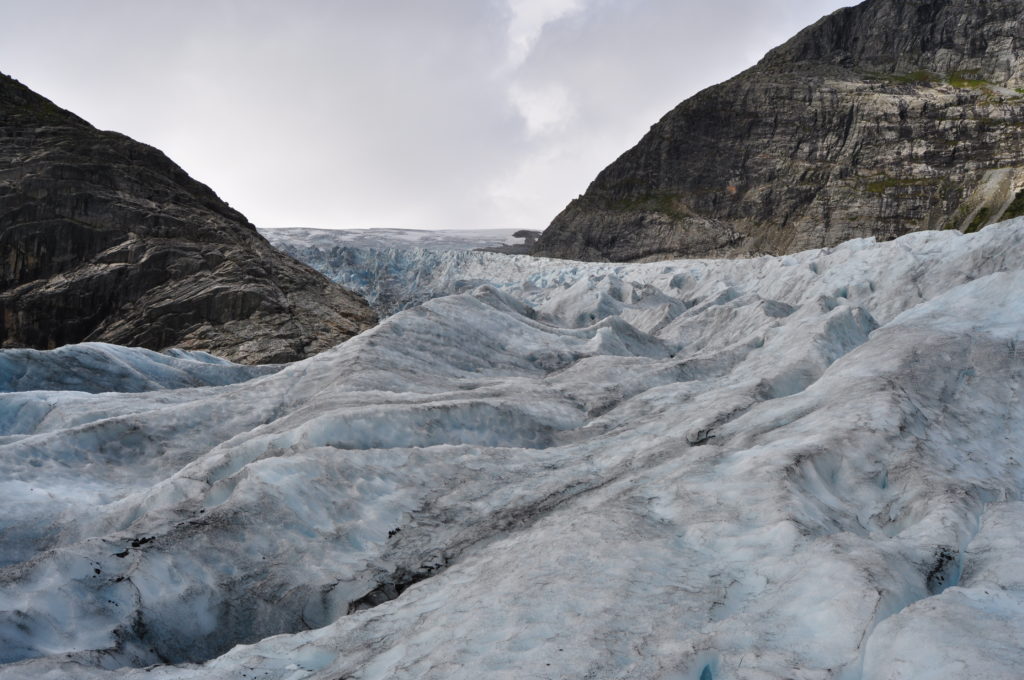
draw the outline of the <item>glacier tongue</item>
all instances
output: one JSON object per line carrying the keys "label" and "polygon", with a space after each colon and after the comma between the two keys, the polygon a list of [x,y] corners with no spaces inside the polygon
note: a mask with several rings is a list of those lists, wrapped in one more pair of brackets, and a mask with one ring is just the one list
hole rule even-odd
{"label": "glacier tongue", "polygon": [[490,282],[396,314],[333,350],[246,382],[215,387],[98,395],[57,391],[0,393],[0,556],[0,678],[666,678],[1019,678],[1024,652],[1022,453],[1024,449],[1024,220],[965,236],[951,232],[919,232],[885,244],[861,239],[827,250],[749,260],[592,264],[500,256],[457,260],[445,280]]}
{"label": "glacier tongue", "polygon": [[[472,250],[500,244],[494,236],[511,237],[511,231],[487,230],[479,232],[461,232],[467,236],[455,238],[460,232],[437,232],[440,236],[431,239],[414,230],[346,230],[271,229],[260,232],[277,248],[317,269],[337,283],[357,292],[383,317],[441,296],[465,292],[484,284],[517,290],[525,279],[537,276],[537,259],[523,255],[511,255]],[[572,280],[580,270],[563,265],[541,270],[558,278],[562,270]],[[550,285],[551,281],[544,276],[539,285]]]}

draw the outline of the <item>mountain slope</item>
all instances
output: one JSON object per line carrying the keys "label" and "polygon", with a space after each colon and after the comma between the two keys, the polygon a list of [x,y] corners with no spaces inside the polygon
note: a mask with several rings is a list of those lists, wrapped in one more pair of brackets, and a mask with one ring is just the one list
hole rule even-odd
{"label": "mountain slope", "polygon": [[101,131],[0,73],[0,281],[0,338],[6,347],[48,348],[88,340],[161,349],[173,346],[210,352],[243,363],[283,362],[303,358],[334,345],[373,324],[376,318],[361,299],[271,247],[243,217],[157,150],[116,133]]}
{"label": "mountain slope", "polygon": [[570,203],[540,238],[533,254],[577,259],[621,261],[786,252],[833,245],[854,237],[871,236],[887,239],[915,230],[949,228],[972,231],[985,224],[1024,213],[1024,135],[1024,20],[1024,0],[871,0],[829,15],[768,54],[758,65],[687,100],[660,120],[641,141],[598,175],[585,194]]}

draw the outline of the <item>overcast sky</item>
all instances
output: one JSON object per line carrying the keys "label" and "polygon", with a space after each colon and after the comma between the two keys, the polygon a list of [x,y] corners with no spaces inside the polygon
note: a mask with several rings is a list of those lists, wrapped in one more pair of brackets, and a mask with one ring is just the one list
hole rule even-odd
{"label": "overcast sky", "polygon": [[257,0],[0,0],[0,69],[100,128],[116,130],[159,148],[261,227],[542,228],[608,164],[637,141],[653,123],[683,99],[754,64],[764,53],[810,23],[854,0],[292,0],[276,2]]}

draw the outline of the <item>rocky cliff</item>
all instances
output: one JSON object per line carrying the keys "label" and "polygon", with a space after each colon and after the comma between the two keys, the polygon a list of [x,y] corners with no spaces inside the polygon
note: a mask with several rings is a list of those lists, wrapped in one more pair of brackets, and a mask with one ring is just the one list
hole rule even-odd
{"label": "rocky cliff", "polygon": [[284,362],[304,358],[334,345],[375,323],[375,316],[362,299],[270,246],[243,217],[156,149],[116,133],[101,131],[0,73],[0,336],[5,347],[51,348],[85,340],[161,349],[173,346],[206,351],[242,363]]}
{"label": "rocky cliff", "polygon": [[570,203],[543,234],[533,254],[589,260],[634,260],[788,252],[833,245],[854,237],[875,236],[883,240],[920,229],[976,230],[988,223],[1024,213],[1024,59],[1024,0],[870,0],[827,16],[768,54],[758,65],[728,81],[700,92],[671,111],[635,146],[598,175],[585,194]]}

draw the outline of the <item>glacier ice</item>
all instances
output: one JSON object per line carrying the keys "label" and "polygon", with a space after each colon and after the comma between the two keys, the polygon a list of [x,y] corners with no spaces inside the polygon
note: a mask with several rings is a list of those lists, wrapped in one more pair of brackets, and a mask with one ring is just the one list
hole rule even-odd
{"label": "glacier ice", "polygon": [[380,249],[385,248],[418,248],[430,250],[470,250],[520,244],[523,240],[514,236],[517,230],[499,228],[450,230],[383,228],[338,230],[298,228],[269,228],[258,231],[274,244],[293,243],[302,247],[316,247],[330,250],[337,246]]}
{"label": "glacier ice", "polygon": [[[512,230],[485,230],[462,232],[439,232],[431,239],[418,230],[354,230],[269,229],[260,231],[276,247],[319,270],[334,281],[362,295],[378,314],[385,316],[417,305],[436,297],[469,291],[480,285],[517,289],[523,278],[534,275],[538,260],[524,255],[508,255],[474,250],[511,241]],[[558,278],[557,270],[549,270],[548,274]],[[574,278],[575,273],[571,267],[567,275]]]}
{"label": "glacier ice", "polygon": [[232,384],[274,372],[281,366],[248,366],[235,364],[204,352],[173,349],[160,353],[140,348],[127,348],[106,343],[88,342],[50,350],[12,349],[0,351],[0,392],[56,391],[113,392],[140,392],[154,390]]}
{"label": "glacier ice", "polygon": [[869,239],[783,257],[625,264],[592,264],[473,253],[451,258],[446,281],[487,282],[407,309],[329,352],[236,384],[98,394],[53,390],[1,394],[0,466],[0,678],[653,678],[699,680],[786,678],[1019,678],[1024,652],[1022,452],[1024,448],[1024,219],[972,233],[918,232],[884,244]]}

